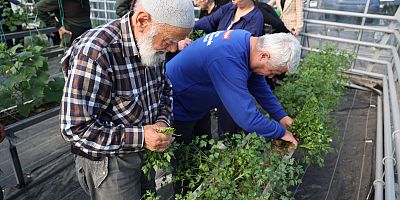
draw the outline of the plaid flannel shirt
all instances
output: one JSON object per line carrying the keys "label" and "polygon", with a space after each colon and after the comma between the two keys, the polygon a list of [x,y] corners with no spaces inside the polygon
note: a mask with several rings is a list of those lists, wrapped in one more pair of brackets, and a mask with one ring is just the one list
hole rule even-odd
{"label": "plaid flannel shirt", "polygon": [[105,25],[88,31],[75,41],[61,61],[66,81],[62,100],[60,117],[62,137],[87,154],[94,157],[102,157],[121,153],[136,152],[143,149],[144,141],[144,133],[143,126],[153,124],[158,121],[163,121],[169,125],[172,117],[172,95],[171,84],[165,73],[165,65],[146,67],[141,64],[138,52],[133,37],[128,13],[120,19],[115,20]]}

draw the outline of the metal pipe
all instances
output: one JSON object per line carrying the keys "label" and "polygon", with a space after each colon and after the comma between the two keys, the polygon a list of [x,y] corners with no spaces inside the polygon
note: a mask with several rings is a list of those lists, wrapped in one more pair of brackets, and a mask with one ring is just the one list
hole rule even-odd
{"label": "metal pipe", "polygon": [[347,84],[346,87],[359,90],[366,91],[371,91],[371,89],[366,87],[361,86],[350,82],[350,83]]}
{"label": "metal pipe", "polygon": [[104,0],[104,13],[105,17],[107,20],[106,22],[108,22],[108,17],[107,10],[107,0]]}
{"label": "metal pipe", "polygon": [[392,34],[396,31],[389,29],[382,27],[363,26],[359,25],[342,23],[327,21],[318,20],[310,19],[304,19],[304,22],[314,24],[327,25],[353,29],[360,29],[369,31],[382,32]]}
{"label": "metal pipe", "polygon": [[[394,142],[395,147],[396,161],[400,161],[400,138],[399,134],[400,130],[400,116],[399,107],[397,101],[397,96],[393,73],[392,69],[390,65],[387,65],[388,75],[389,90],[392,119],[394,132],[392,134],[392,138],[391,138]],[[400,180],[400,164],[397,164],[396,167],[398,173],[397,174],[397,180]],[[398,186],[398,191],[400,191],[400,186]]]}
{"label": "metal pipe", "polygon": [[394,46],[388,45],[384,45],[368,42],[361,41],[357,41],[349,39],[340,38],[328,36],[318,34],[302,33],[301,34],[302,36],[306,36],[309,37],[322,39],[334,41],[339,42],[354,44],[358,44],[360,45],[373,47],[385,49],[390,49]]}
{"label": "metal pipe", "polygon": [[[397,76],[397,80],[399,80],[400,78],[400,60],[399,55],[396,48],[394,47],[392,47],[393,60],[394,66],[396,70]],[[400,43],[400,40],[397,41]]]}
{"label": "metal pipe", "polygon": [[375,179],[373,183],[375,189],[374,198],[376,200],[382,200],[383,198],[383,189],[384,185],[383,178],[383,165],[382,161],[383,155],[383,137],[382,133],[383,129],[382,124],[382,97],[378,95],[377,100],[377,125],[376,146],[376,152],[375,165],[376,163],[375,172]]}
{"label": "metal pipe", "polygon": [[9,139],[9,143],[10,147],[9,148],[11,155],[13,163],[13,168],[17,183],[19,187],[23,187],[25,186],[25,182],[23,172],[19,158],[18,153],[16,148],[17,147],[13,145]]}
{"label": "metal pipe", "polygon": [[386,78],[386,76],[382,74],[371,72],[364,71],[355,69],[349,69],[348,72],[360,75],[366,75],[376,79],[380,79],[383,80],[381,79]]}
{"label": "metal pipe", "polygon": [[[372,0],[367,0],[364,10],[364,14],[367,14],[369,8],[370,2]],[[360,29],[357,37],[357,41],[361,41],[362,36],[364,32],[363,32],[362,28],[361,31]],[[359,49],[359,44],[357,44],[354,49],[353,52],[355,52],[355,55],[358,55]],[[365,26],[366,19],[367,18],[363,17],[361,22],[361,26]],[[356,63],[355,60],[352,63],[351,68],[354,68]]]}
{"label": "metal pipe", "polygon": [[388,82],[386,77],[384,77],[382,81],[383,85],[383,91],[384,121],[384,156],[385,156],[382,160],[384,164],[385,170],[385,199],[391,199],[389,200],[395,199],[394,173],[394,169],[395,161],[392,155],[393,148],[392,144],[391,127],[391,123],[389,96]]}
{"label": "metal pipe", "polygon": [[390,20],[394,21],[398,21],[399,20],[395,17],[397,16],[380,15],[376,14],[368,14],[352,12],[343,11],[339,11],[324,9],[307,8],[303,8],[304,11],[312,12],[315,13],[330,14],[340,15],[347,16],[362,17],[379,19]]}
{"label": "metal pipe", "polygon": [[[380,60],[367,57],[359,56],[357,56],[356,59],[359,60],[366,61],[379,64],[385,65],[390,64],[388,61],[384,61]],[[315,48],[305,47],[303,45],[302,50],[303,50],[315,52],[320,52],[320,49]]]}

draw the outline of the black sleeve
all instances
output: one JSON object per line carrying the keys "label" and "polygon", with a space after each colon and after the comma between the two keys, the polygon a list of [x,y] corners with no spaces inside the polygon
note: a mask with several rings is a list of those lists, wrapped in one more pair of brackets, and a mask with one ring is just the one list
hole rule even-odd
{"label": "black sleeve", "polygon": [[133,0],[116,0],[116,14],[120,17],[121,17],[130,11],[131,1]]}
{"label": "black sleeve", "polygon": [[45,22],[46,26],[49,27],[56,27],[57,29],[61,27],[62,26],[61,23],[58,22],[55,17],[50,14],[53,13],[58,17],[59,15],[59,5],[57,0],[40,0],[36,5],[38,12],[38,17]]}
{"label": "black sleeve", "polygon": [[273,29],[275,29],[274,33],[278,33],[282,32],[286,33],[290,33],[290,32],[286,27],[283,22],[276,13],[274,9],[266,3],[258,2],[257,5],[258,7],[261,11],[264,17],[264,23],[271,25]]}

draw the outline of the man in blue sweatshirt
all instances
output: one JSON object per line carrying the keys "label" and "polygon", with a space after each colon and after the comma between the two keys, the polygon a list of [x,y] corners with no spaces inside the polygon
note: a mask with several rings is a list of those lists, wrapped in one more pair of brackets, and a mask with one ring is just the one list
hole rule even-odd
{"label": "man in blue sweatshirt", "polygon": [[[249,32],[242,30],[230,30],[213,32],[195,41],[167,63],[167,74],[171,81],[174,94],[173,114],[176,133],[183,135],[175,139],[186,143],[190,142],[195,136],[206,133],[206,128],[203,123],[210,110],[223,104],[236,123],[247,132],[254,132],[260,136],[287,141],[297,145],[297,141],[286,128],[292,124],[293,120],[286,114],[267,84],[264,77],[269,77],[286,72],[293,72],[299,64],[301,47],[297,39],[290,34],[284,33],[271,34],[253,38]],[[258,111],[254,102],[254,98],[269,114],[274,120],[270,120]]]}

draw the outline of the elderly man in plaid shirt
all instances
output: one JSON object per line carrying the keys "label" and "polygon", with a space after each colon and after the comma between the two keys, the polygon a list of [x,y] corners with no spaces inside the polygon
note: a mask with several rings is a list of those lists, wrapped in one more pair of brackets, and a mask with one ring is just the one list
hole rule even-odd
{"label": "elderly man in plaid shirt", "polygon": [[[154,151],[163,151],[169,147],[174,138],[160,134],[155,130],[169,127],[172,119],[172,94],[170,81],[165,73],[164,55],[166,51],[174,52],[178,49],[177,42],[185,38],[189,33],[194,24],[194,10],[191,0],[140,0],[135,3],[134,13],[128,13],[121,18],[99,27],[88,31],[76,39],[62,60],[62,64],[66,80],[60,115],[62,137],[71,143],[72,151],[75,155],[75,166],[79,181],[84,190],[94,199],[140,199],[145,178],[141,172],[142,159],[140,153],[145,148]],[[154,188],[154,179],[151,184]]]}

